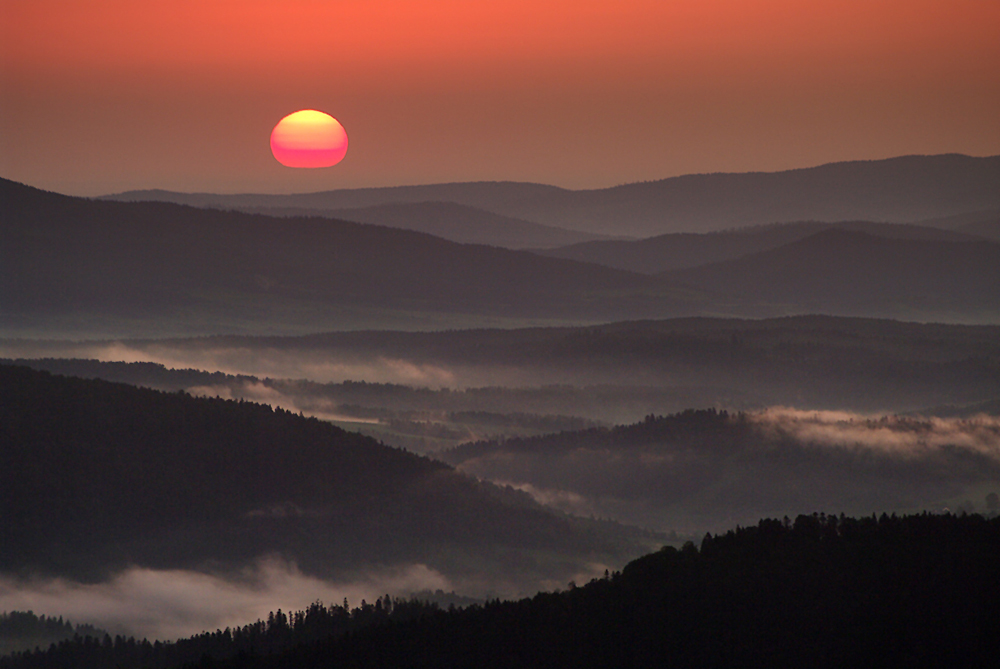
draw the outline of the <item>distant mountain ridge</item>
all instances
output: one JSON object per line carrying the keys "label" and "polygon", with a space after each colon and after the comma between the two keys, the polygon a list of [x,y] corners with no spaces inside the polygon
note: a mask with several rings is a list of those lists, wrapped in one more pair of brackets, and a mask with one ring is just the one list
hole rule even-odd
{"label": "distant mountain ridge", "polygon": [[608,240],[585,242],[553,249],[534,249],[540,255],[570,259],[651,274],[694,267],[729,260],[782,246],[830,229],[853,230],[891,239],[923,239],[931,241],[972,241],[983,238],[969,232],[908,224],[878,223],[862,221],[850,221],[830,223],[808,221],[788,223],[779,223],[707,233],[674,233],[638,240]]}
{"label": "distant mountain ridge", "polygon": [[364,207],[326,210],[322,209],[254,207],[241,207],[240,210],[274,216],[321,216],[343,220],[422,232],[459,243],[489,245],[512,249],[548,248],[608,237],[539,224],[494,213],[452,202],[415,202],[411,203],[389,203]]}
{"label": "distant mountain ridge", "polygon": [[1000,208],[1000,156],[974,157],[957,154],[906,156],[882,160],[837,162],[814,167],[776,172],[695,174],[601,189],[573,191],[552,186],[511,182],[484,182],[338,190],[294,195],[227,195],[174,193],[165,191],[132,191],[104,197],[121,201],[156,200],[215,207],[299,207],[330,210],[409,202],[432,201],[453,202],[540,224],[600,234],[646,237],[672,232],[705,232],[752,225],[806,220],[825,221],[860,220],[904,222]]}
{"label": "distant mountain ridge", "polygon": [[[651,276],[608,266],[482,245],[454,243],[425,233],[319,217],[281,218],[155,202],[116,202],[67,197],[0,179],[0,312],[4,331],[19,336],[39,323],[46,334],[60,322],[78,337],[84,327],[131,337],[245,332],[286,334],[347,329],[428,329],[427,322],[443,323],[442,327],[579,323],[704,315],[724,315],[755,318],[810,313],[974,323],[1000,322],[1000,244],[983,239],[965,242],[959,232],[865,223],[852,230],[782,228],[764,229],[764,234],[791,234],[787,243],[757,252],[751,243],[738,258],[739,243],[721,255],[723,261]],[[676,245],[660,257],[698,257],[693,248]],[[743,240],[741,236],[720,234],[719,239]]]}
{"label": "distant mountain ridge", "polygon": [[461,245],[423,233],[324,218],[279,218],[153,202],[121,203],[62,196],[4,180],[0,182],[0,207],[5,214],[0,224],[0,313],[21,314],[96,309],[107,315],[154,315],[187,310],[203,311],[217,324],[224,312],[232,323],[270,311],[264,320],[336,323],[339,314],[376,310],[404,313],[435,312],[517,317],[600,317],[635,309],[659,311],[675,302],[646,276],[577,262],[542,258],[534,254],[479,245]]}
{"label": "distant mountain ridge", "polygon": [[893,302],[908,308],[960,309],[972,305],[994,310],[1000,303],[1000,243],[985,241],[933,241],[925,239],[889,239],[858,231],[832,228],[783,246],[728,261],[665,273],[660,276],[705,290],[756,300],[794,303],[807,310],[827,308],[864,311],[873,305]]}

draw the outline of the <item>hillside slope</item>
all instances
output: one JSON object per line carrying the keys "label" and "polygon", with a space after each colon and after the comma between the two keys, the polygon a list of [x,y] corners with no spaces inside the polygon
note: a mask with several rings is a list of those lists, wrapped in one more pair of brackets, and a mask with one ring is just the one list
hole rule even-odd
{"label": "hillside slope", "polygon": [[[522,495],[472,481],[443,464],[389,447],[326,423],[257,404],[171,394],[101,381],[59,377],[22,367],[2,365],[0,373],[0,499],[6,520],[0,524],[0,572],[60,575],[96,581],[128,566],[168,569],[237,570],[260,557],[277,554],[297,563],[306,572],[330,578],[384,566],[423,564],[459,582],[472,577],[502,590],[536,587],[539,579],[561,577],[591,560],[617,559],[632,550],[628,532],[602,538],[585,522],[580,526],[546,511]],[[507,582],[490,577],[503,568]],[[521,560],[528,551],[534,560]]]}
{"label": "hillside slope", "polygon": [[402,202],[352,208],[318,209],[264,207],[240,207],[245,211],[274,216],[321,216],[362,223],[418,231],[463,244],[480,244],[512,249],[557,247],[602,237],[598,235],[544,225],[494,213],[452,202]]}
{"label": "hillside slope", "polygon": [[208,669],[277,669],[309,667],[479,668],[620,667],[626,669],[764,667],[835,669],[842,667],[990,667],[1000,649],[991,615],[1000,603],[1000,572],[994,566],[1000,546],[1000,519],[960,515],[849,518],[815,514],[780,520],[770,519],[703,539],[700,544],[660,550],[632,562],[620,571],[561,592],[542,593],[519,601],[499,601],[446,612],[413,605],[385,607],[382,599],[368,611],[348,612],[319,605],[286,616],[280,612],[249,628],[208,634],[157,648],[123,639],[115,643],[81,639],[49,651],[0,663],[4,669],[113,666],[125,669],[157,665],[170,656],[202,657],[183,666]]}
{"label": "hillside slope", "polygon": [[931,241],[923,239],[888,239],[857,231],[830,229],[781,247],[733,260],[659,275],[672,283],[683,282],[697,288],[762,303],[792,304],[803,310],[825,313],[853,313],[863,315],[896,311],[901,316],[907,312],[977,312],[994,315],[1000,307],[1000,244],[988,241]]}
{"label": "hillside slope", "polygon": [[635,424],[531,437],[466,443],[438,455],[442,459],[483,480],[506,481],[554,501],[561,508],[659,529],[693,532],[721,529],[734,523],[751,523],[761,517],[790,515],[820,509],[859,515],[881,512],[939,511],[961,505],[982,511],[986,494],[1000,491],[1000,420],[980,416],[957,420],[885,417],[777,409],[731,415],[713,410],[689,411],[665,417],[649,417]]}

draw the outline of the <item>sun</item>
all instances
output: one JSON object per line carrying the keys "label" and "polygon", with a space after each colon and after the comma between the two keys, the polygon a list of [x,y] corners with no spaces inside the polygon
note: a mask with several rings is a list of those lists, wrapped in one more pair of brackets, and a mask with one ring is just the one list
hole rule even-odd
{"label": "sun", "polygon": [[341,124],[330,115],[320,111],[309,109],[291,113],[280,120],[271,132],[270,143],[272,152],[277,161],[288,167],[299,168],[319,168],[332,166],[340,162],[345,156],[348,145],[347,133]]}

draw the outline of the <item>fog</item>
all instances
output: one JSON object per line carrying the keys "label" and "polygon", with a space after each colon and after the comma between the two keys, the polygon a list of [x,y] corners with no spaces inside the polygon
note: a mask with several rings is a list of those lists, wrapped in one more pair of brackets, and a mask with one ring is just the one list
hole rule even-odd
{"label": "fog", "polygon": [[337,350],[309,349],[278,349],[265,346],[243,347],[216,346],[191,342],[180,345],[157,342],[84,341],[79,342],[29,340],[0,340],[0,357],[32,359],[43,358],[70,358],[129,363],[144,362],[160,364],[170,369],[194,369],[227,374],[280,379],[306,379],[319,383],[340,383],[349,380],[417,386],[435,389],[480,386],[508,386],[560,380],[558,376],[535,374],[528,370],[510,366],[437,364],[378,354],[369,355]]}
{"label": "fog", "polygon": [[[250,400],[335,422],[349,422],[386,443],[443,457],[466,474],[519,490],[549,508],[579,516],[605,518],[690,538],[761,519],[819,511],[855,515],[963,508],[982,511],[984,495],[1000,489],[1000,417],[944,418],[891,414],[946,403],[980,402],[996,397],[995,371],[986,363],[916,362],[885,382],[874,365],[881,355],[858,356],[857,369],[822,351],[823,366],[747,362],[728,378],[672,361],[635,375],[616,358],[573,354],[562,369],[539,353],[537,368],[512,355],[509,365],[491,352],[476,364],[457,356],[400,348],[390,354],[292,346],[265,340],[246,346],[211,340],[180,342],[0,342],[0,357],[62,357],[161,364],[175,370],[196,369],[257,378],[213,378],[195,383],[154,370],[150,374],[193,395]],[[415,564],[324,580],[304,573],[293,563],[270,557],[236,574],[130,569],[99,585],[56,579],[0,579],[0,610],[30,610],[131,635],[168,639],[251,622],[275,610],[300,610],[316,600],[335,603],[439,589],[476,597],[517,595],[565,587],[569,577],[581,584],[610,567],[586,556],[560,563],[565,569],[505,566],[536,561],[538,556],[500,554],[490,568],[481,554],[473,563]],[[752,430],[725,444],[708,431],[668,443],[587,442],[583,436],[571,436],[519,450],[512,437],[576,432],[597,424],[634,423],[646,416],[710,406],[744,411]],[[492,447],[453,460],[445,450],[473,438],[494,439]],[[362,380],[370,384],[400,384],[400,388],[316,387]],[[957,360],[990,360],[989,355],[963,348]],[[432,435],[431,426],[453,431],[451,436]],[[562,421],[528,420],[518,412]],[[831,384],[827,369],[845,373]],[[649,361],[669,347],[654,345]],[[249,512],[273,516],[283,509]],[[573,424],[574,417],[592,425]]]}
{"label": "fog", "polygon": [[530,483],[515,481],[498,480],[493,482],[498,485],[512,488],[527,493],[532,499],[540,504],[556,509],[563,512],[579,516],[593,516],[599,512],[599,507],[580,494],[571,491],[538,487]]}
{"label": "fog", "polygon": [[1000,417],[981,415],[965,418],[886,416],[879,417],[847,412],[823,411],[806,411],[783,407],[774,407],[761,412],[749,414],[750,420],[776,434],[787,435],[804,444],[816,446],[875,451],[900,457],[917,459],[945,450],[967,451],[984,456],[1000,463]]}
{"label": "fog", "polygon": [[605,517],[666,532],[693,533],[724,530],[728,526],[755,522],[761,517],[791,515],[818,511],[867,515],[871,513],[985,509],[982,499],[990,492],[1000,490],[1000,418],[982,415],[969,418],[875,415],[778,407],[744,415],[749,432],[731,418],[731,428],[708,427],[659,435],[651,428],[628,438],[627,433],[572,433],[531,440],[501,440],[471,445],[443,454],[464,473],[527,492],[539,503],[567,513]]}
{"label": "fog", "polygon": [[459,375],[456,371],[438,366],[379,356],[362,359],[355,356],[336,357],[323,351],[286,351],[267,348],[231,347],[179,348],[153,343],[140,346],[115,342],[75,345],[65,350],[46,354],[55,357],[70,357],[65,354],[71,352],[76,356],[106,361],[137,362],[152,362],[176,369],[201,369],[235,375],[249,375],[264,378],[301,378],[323,383],[332,383],[362,379],[369,382],[394,383],[438,387],[457,385]]}
{"label": "fog", "polygon": [[224,576],[189,571],[130,568],[104,583],[86,584],[60,579],[41,579],[19,580],[7,577],[0,578],[0,611],[29,610],[38,615],[62,616],[76,624],[89,623],[112,633],[163,640],[177,639],[206,631],[241,626],[266,617],[269,612],[281,609],[286,612],[303,609],[315,601],[339,605],[346,597],[353,608],[364,599],[370,603],[384,594],[405,597],[418,591],[452,590],[452,584],[440,573],[419,564],[361,574],[349,581],[329,582],[304,574],[292,563],[274,557],[261,560],[239,573]]}
{"label": "fog", "polygon": [[190,386],[186,390],[190,395],[202,397],[218,397],[224,399],[242,399],[268,405],[274,408],[279,408],[328,421],[377,424],[381,421],[377,419],[351,415],[338,410],[338,403],[319,397],[313,397],[304,401],[288,395],[275,388],[266,385],[260,382],[243,382],[234,387],[226,385]]}

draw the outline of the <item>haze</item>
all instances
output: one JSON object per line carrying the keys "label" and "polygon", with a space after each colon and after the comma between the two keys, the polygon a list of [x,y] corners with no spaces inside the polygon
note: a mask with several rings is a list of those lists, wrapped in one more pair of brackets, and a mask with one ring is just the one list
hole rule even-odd
{"label": "haze", "polygon": [[[925,666],[962,666],[940,648],[985,657],[1000,594],[1000,138],[1000,3],[977,0],[579,0],[474,2],[466,0],[0,0],[0,669],[215,666],[401,666],[532,666],[645,666],[725,664],[752,666],[879,666],[870,659],[931,658]],[[288,169],[268,142],[276,122],[297,110],[323,110],[350,132],[350,151],[331,167]],[[103,639],[104,631],[174,644]]]}
{"label": "haze", "polygon": [[[1000,106],[999,6],[978,0],[796,1],[784,0],[505,2],[473,3],[458,0],[346,2],[252,0],[236,4],[227,1],[5,0],[0,5],[0,171],[5,177],[64,193],[92,196],[144,187],[209,192],[302,192],[334,188],[486,180],[526,181],[587,189],[691,173],[769,171],[847,160],[953,152],[982,156],[1000,153],[1000,131],[993,112]],[[335,171],[290,175],[270,158],[267,135],[281,116],[301,108],[324,109],[350,127],[352,151]]]}

